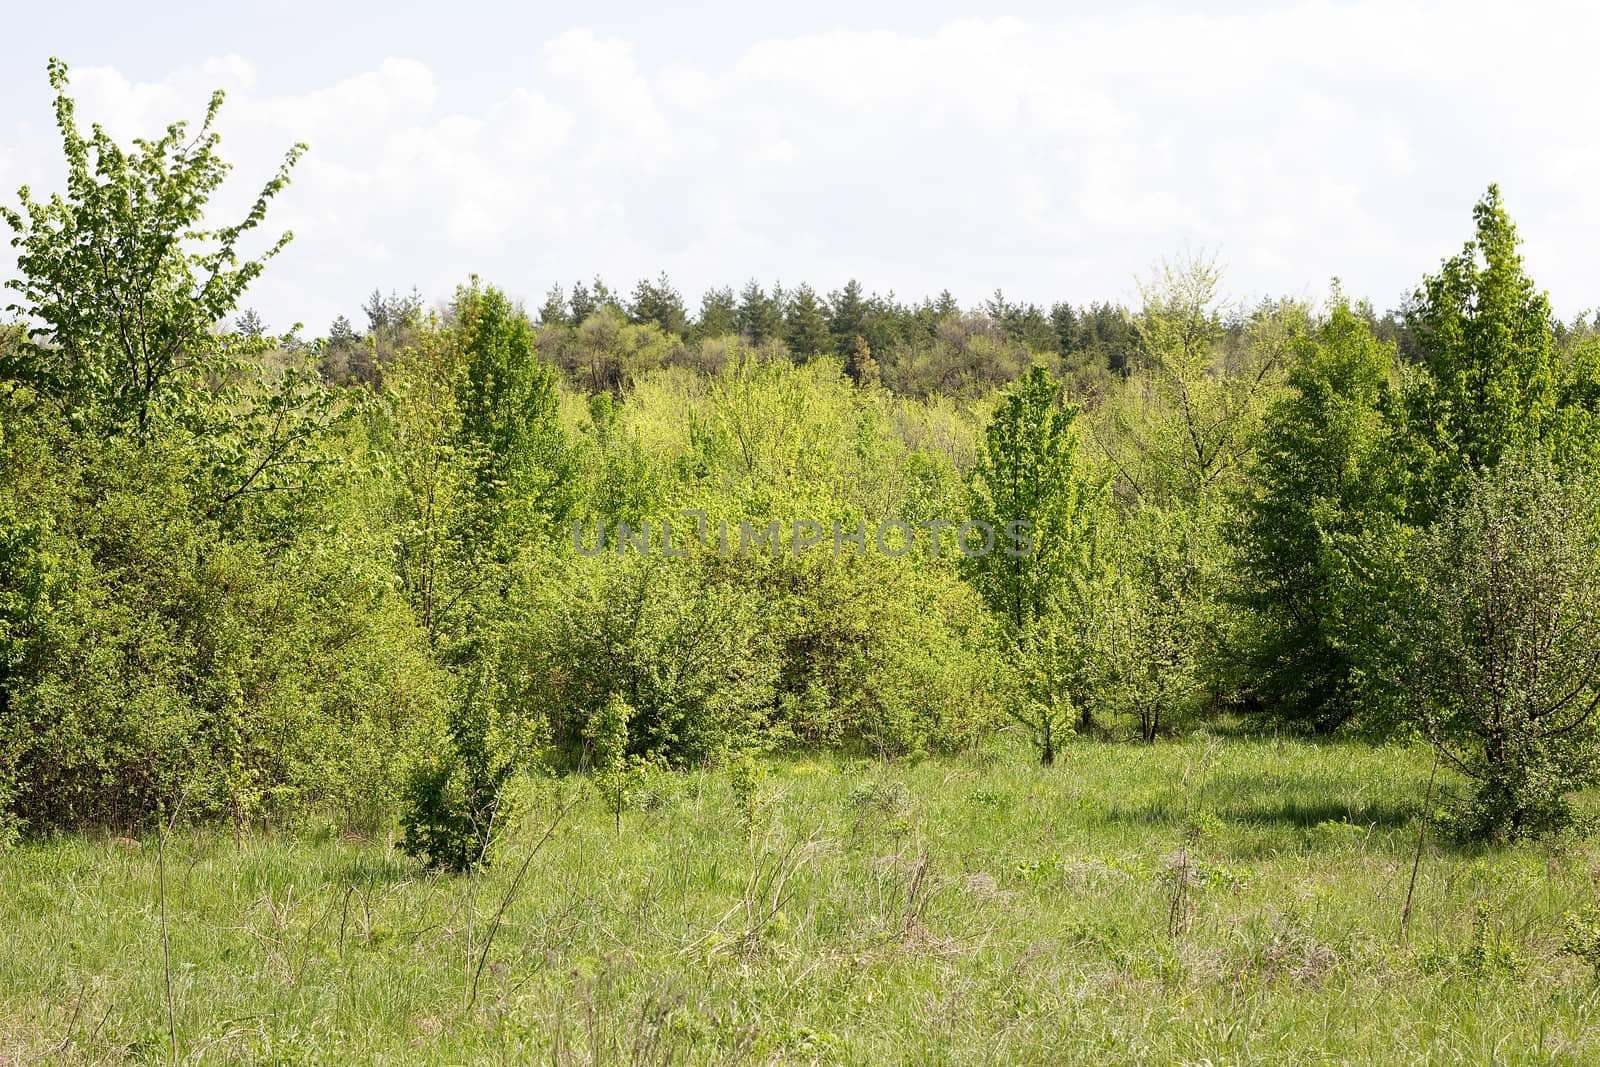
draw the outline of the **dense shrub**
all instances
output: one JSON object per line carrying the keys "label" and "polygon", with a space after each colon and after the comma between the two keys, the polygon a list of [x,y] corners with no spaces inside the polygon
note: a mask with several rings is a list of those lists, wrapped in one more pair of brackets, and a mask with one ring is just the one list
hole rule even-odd
{"label": "dense shrub", "polygon": [[1455,821],[1473,836],[1526,835],[1554,829],[1571,819],[1570,793],[1600,778],[1600,522],[1600,494],[1592,476],[1561,470],[1538,453],[1515,449],[1493,469],[1469,479],[1463,499],[1415,539],[1416,571],[1391,623],[1395,642],[1410,651],[1403,677],[1416,721],[1447,763],[1476,783],[1476,791]]}
{"label": "dense shrub", "polygon": [[392,794],[388,783],[415,729],[433,714],[435,680],[407,612],[372,557],[309,531],[283,540],[222,535],[216,525],[197,521],[181,445],[169,439],[83,443],[36,428],[54,450],[17,442],[21,423],[8,421],[8,463],[28,456],[47,465],[0,493],[0,743],[12,782],[11,812],[36,830],[107,823],[136,827],[158,810],[222,813],[239,822],[287,817],[320,803],[341,803],[356,813]]}

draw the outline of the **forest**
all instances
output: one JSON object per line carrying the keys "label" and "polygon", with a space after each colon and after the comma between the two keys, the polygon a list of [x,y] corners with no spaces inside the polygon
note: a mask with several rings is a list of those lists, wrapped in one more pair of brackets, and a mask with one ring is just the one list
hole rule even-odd
{"label": "forest", "polygon": [[[798,927],[828,947],[822,978],[880,951],[908,1033],[957,967],[1029,967],[1026,946],[996,965],[939,908],[1010,908],[1071,894],[1084,914],[1037,940],[1074,967],[1101,951],[1125,979],[1100,1023],[1147,1028],[1150,1062],[1234,1062],[1247,1035],[1215,1033],[1176,1002],[1164,1024],[1130,1006],[1197,982],[1220,1016],[1254,996],[1353,1003],[1324,972],[1356,982],[1381,955],[1313,929],[1406,923],[1428,865],[1478,870],[1478,888],[1438,888],[1438,946],[1403,957],[1498,1023],[1409,1034],[1417,1049],[1481,1050],[1512,1033],[1531,1062],[1591,1062],[1600,931],[1594,884],[1600,730],[1600,336],[1586,315],[1562,320],[1525,269],[1505,197],[1493,184],[1462,218],[1462,242],[1391,312],[1330,287],[1323,300],[1231,301],[1218,261],[1191,255],[1153,266],[1135,304],[881,295],[856,282],[710,288],[695,304],[664,275],[618,290],[597,279],[552,287],[538,308],[475,275],[447,295],[372,291],[355,318],[275,332],[249,304],[250,286],[292,238],[267,233],[304,148],[294,145],[238,220],[207,213],[230,171],[220,151],[220,93],[198,121],[125,146],[76,116],[65,65],[51,64],[66,185],[0,208],[18,256],[0,354],[0,898],[21,947],[0,956],[0,1043],[73,1062],[140,1054],[198,1061],[352,1062],[401,1034],[429,1063],[512,1055],[561,1062],[938,1060],[1043,1007],[1015,992],[952,1013],[944,1044],[899,1052],[854,999],[807,1007],[775,991],[808,972],[779,946]],[[285,995],[333,957],[381,986],[383,899],[364,915],[368,964],[345,964],[375,883],[468,894],[467,918],[395,915],[450,931],[449,961],[409,977],[400,1009]],[[641,903],[636,935],[534,948],[530,909],[559,907],[562,863],[584,863],[580,884],[672,881],[679,857],[716,839],[734,889],[711,873],[674,933]],[[205,1001],[203,976],[175,962],[173,881],[183,861],[232,895],[194,908],[271,907],[277,934],[240,942],[208,966],[260,980],[284,962],[270,1024],[236,1024],[254,993]],[[1307,896],[1248,953],[1249,983],[1196,962],[1202,930],[1257,886],[1282,905],[1306,870],[1238,873],[1280,852],[1333,857],[1334,911]],[[110,892],[114,870],[161,908],[160,930],[132,949],[50,911],[39,894]],[[854,876],[893,903],[889,949],[839,948],[825,902]],[[1001,1058],[1061,1062],[1092,1050],[1023,1026]],[[155,969],[131,1007],[82,976],[123,959]],[[1298,1062],[1329,1035],[1301,1019],[1253,1062]],[[1027,825],[1056,843],[991,873],[961,867],[989,846],[1029,849]],[[1107,886],[1134,878],[1160,914],[1145,942],[1120,942],[1143,898]],[[1072,819],[1109,836],[1073,855]],[[319,900],[297,917],[274,877]],[[1519,892],[1543,918],[1512,930]],[[612,875],[594,867],[612,847],[631,858]],[[1533,880],[1494,889],[1500,862]],[[816,835],[843,811],[842,845]],[[62,946],[99,943],[97,966]]]}

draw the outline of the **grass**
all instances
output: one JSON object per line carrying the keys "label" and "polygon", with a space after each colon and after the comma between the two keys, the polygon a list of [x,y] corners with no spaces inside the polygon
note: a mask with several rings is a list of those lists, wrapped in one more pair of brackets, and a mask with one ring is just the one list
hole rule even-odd
{"label": "grass", "polygon": [[[774,764],[752,835],[723,771],[659,778],[625,816],[621,836],[593,793],[584,796],[533,860],[492,941],[475,1003],[468,1007],[472,970],[525,855],[574,780],[547,784],[542,802],[481,880],[432,876],[380,841],[180,829],[168,842],[166,879],[179,1059],[196,1063],[1076,1063],[1219,1064],[1600,1063],[1600,989],[1591,966],[1563,952],[1561,915],[1596,901],[1600,849],[1575,839],[1486,850],[1432,844],[1423,857],[1409,939],[1398,933],[1430,762],[1423,750],[1202,736],[1148,746],[1078,744],[1048,770],[1009,750],[903,766],[812,759]],[[74,838],[31,844],[0,858],[0,1063],[169,1060],[155,837],[140,843]]]}

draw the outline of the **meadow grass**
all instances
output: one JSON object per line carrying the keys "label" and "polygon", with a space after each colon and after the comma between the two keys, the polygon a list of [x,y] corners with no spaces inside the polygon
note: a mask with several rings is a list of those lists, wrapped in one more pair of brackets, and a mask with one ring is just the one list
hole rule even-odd
{"label": "meadow grass", "polygon": [[[362,841],[307,827],[291,834],[182,829],[167,843],[166,884],[178,1058],[189,1063],[1046,1063],[1051,1064],[1600,1063],[1600,987],[1591,966],[1563,951],[1562,913],[1594,906],[1600,879],[1600,848],[1578,838],[1482,849],[1432,842],[1423,855],[1408,938],[1399,929],[1431,760],[1421,748],[1202,735],[1149,745],[1076,743],[1049,769],[1006,747],[914,764],[800,758],[773,763],[751,821],[721,770],[663,776],[637,792],[620,831],[580,777],[549,781],[491,869],[479,878],[435,876],[396,852],[386,834]],[[170,1058],[155,837],[139,843],[69,836],[0,855],[0,1063],[162,1061]],[[529,863],[523,862],[564,803],[577,800]]]}

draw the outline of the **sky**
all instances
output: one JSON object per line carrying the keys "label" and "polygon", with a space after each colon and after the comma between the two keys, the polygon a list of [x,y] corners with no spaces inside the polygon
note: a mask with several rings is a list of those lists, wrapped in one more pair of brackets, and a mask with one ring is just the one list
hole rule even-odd
{"label": "sky", "polygon": [[[385,3],[277,2],[37,5],[0,60],[0,203],[26,182],[38,195],[61,187],[63,169],[44,66],[52,54],[68,62],[79,115],[123,139],[157,133],[175,118],[200,118],[211,89],[225,89],[222,153],[235,165],[211,221],[232,222],[295,141],[311,148],[270,210],[262,241],[288,228],[296,237],[245,298],[277,333],[299,323],[316,336],[340,313],[353,318],[374,287],[443,300],[473,272],[536,307],[550,285],[601,276],[616,290],[665,271],[694,307],[706,286],[808,282],[823,293],[851,279],[911,301],[947,288],[971,308],[998,288],[1017,301],[1137,300],[1138,285],[1164,258],[1215,257],[1235,298],[1322,297],[1336,277],[1347,292],[1389,309],[1470,237],[1472,204],[1496,181],[1524,238],[1528,269],[1565,319],[1600,303],[1600,146],[1590,129],[1600,5],[1406,2],[1023,4],[1000,10],[974,3],[750,5]],[[0,247],[0,277],[15,273],[11,249]]]}

